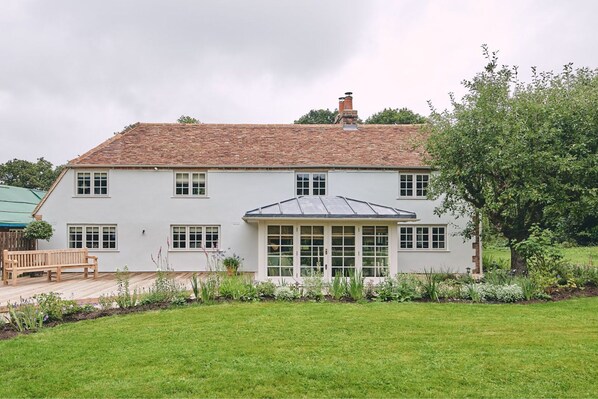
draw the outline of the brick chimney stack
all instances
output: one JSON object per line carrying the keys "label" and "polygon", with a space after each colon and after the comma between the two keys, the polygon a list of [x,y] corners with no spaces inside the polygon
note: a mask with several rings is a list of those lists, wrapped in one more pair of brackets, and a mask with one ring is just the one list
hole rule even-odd
{"label": "brick chimney stack", "polygon": [[346,92],[344,97],[339,97],[339,111],[335,121],[336,124],[342,123],[344,127],[345,126],[350,126],[356,128],[356,123],[358,118],[357,114],[357,110],[353,110],[353,101],[352,92]]}

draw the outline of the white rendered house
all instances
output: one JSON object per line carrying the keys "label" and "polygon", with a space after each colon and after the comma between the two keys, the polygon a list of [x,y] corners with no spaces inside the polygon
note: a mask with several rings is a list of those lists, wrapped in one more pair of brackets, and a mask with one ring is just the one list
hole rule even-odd
{"label": "white rendered house", "polygon": [[430,169],[422,163],[420,125],[356,125],[352,123],[356,115],[347,96],[339,125],[315,125],[138,124],[115,136],[71,162],[35,210],[35,214],[51,224],[56,232],[49,242],[40,242],[40,248],[87,248],[99,258],[100,271],[114,271],[127,265],[131,271],[155,271],[151,255],[168,250],[170,265],[177,271],[206,271],[209,267],[206,254],[224,250],[244,257],[242,271],[253,272],[258,280],[299,280],[315,271],[321,272],[326,279],[359,271],[369,278],[434,269],[465,273],[467,269],[479,270],[479,243],[464,239],[458,234],[466,221],[448,216],[437,217],[433,211],[437,203],[426,198]]}

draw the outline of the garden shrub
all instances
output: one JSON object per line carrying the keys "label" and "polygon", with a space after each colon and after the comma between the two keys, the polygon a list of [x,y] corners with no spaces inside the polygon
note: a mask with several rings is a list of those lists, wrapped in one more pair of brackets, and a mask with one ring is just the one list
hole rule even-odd
{"label": "garden shrub", "polygon": [[300,296],[297,290],[290,286],[286,285],[281,285],[275,289],[274,296],[276,300],[283,301],[292,301]]}
{"label": "garden shrub", "polygon": [[248,301],[259,300],[259,293],[252,281],[242,276],[234,275],[225,277],[220,281],[219,290],[220,296],[226,299]]}
{"label": "garden shrub", "polygon": [[31,300],[25,300],[21,298],[20,303],[8,303],[8,322],[12,328],[19,332],[32,331],[36,331],[42,328],[43,324],[47,317],[41,309]]}
{"label": "garden shrub", "polygon": [[139,302],[142,305],[157,303],[166,303],[179,304],[186,301],[189,296],[184,286],[176,281],[173,275],[170,271],[157,270],[154,284],[149,288],[147,292],[140,295]]}
{"label": "garden shrub", "polygon": [[484,283],[472,284],[463,285],[460,290],[461,298],[465,299],[469,299],[475,302],[487,301],[508,302],[516,302],[524,299],[524,295],[521,286],[517,284],[499,285]]}
{"label": "garden shrub", "polygon": [[402,275],[398,274],[395,278],[387,277],[382,281],[379,284],[376,288],[377,292],[377,299],[381,301],[396,301],[401,302],[410,301],[414,299],[421,298],[418,288],[419,284],[419,280],[415,277],[407,274]]}
{"label": "garden shrub", "polygon": [[362,276],[361,272],[355,272],[350,275],[348,282],[347,289],[348,296],[354,301],[358,301],[364,298],[364,279]]}
{"label": "garden shrub", "polygon": [[324,298],[324,282],[321,274],[315,272],[312,276],[304,277],[303,280],[303,295],[305,298],[312,299],[319,301]]}
{"label": "garden shrub", "polygon": [[261,298],[274,298],[274,294],[276,289],[276,284],[270,281],[266,281],[262,282],[258,282],[256,286],[258,293]]}
{"label": "garden shrub", "polygon": [[218,276],[214,274],[211,274],[199,283],[200,287],[199,286],[200,298],[203,303],[209,303],[215,300],[218,295],[218,291],[219,281]]}
{"label": "garden shrub", "polygon": [[37,303],[40,309],[47,317],[47,321],[61,321],[66,316],[84,311],[84,308],[80,306],[73,300],[65,300],[61,298],[59,293],[51,292],[47,293],[35,294],[33,297]]}
{"label": "garden shrub", "polygon": [[347,291],[347,283],[345,278],[340,276],[341,275],[336,275],[333,280],[329,288],[329,293],[333,299],[338,300],[348,296]]}
{"label": "garden shrub", "polygon": [[136,288],[131,294],[130,287],[130,277],[127,265],[123,270],[117,269],[116,273],[117,289],[117,293],[114,298],[116,303],[119,308],[123,309],[133,307],[137,305],[138,301],[138,293]]}
{"label": "garden shrub", "polygon": [[439,300],[438,289],[438,285],[440,281],[440,276],[436,273],[432,271],[433,270],[428,271],[424,268],[424,279],[421,283],[423,296],[430,299],[430,300],[437,301]]}
{"label": "garden shrub", "polygon": [[25,238],[34,240],[41,239],[49,241],[49,240],[53,235],[53,228],[48,222],[40,220],[36,220],[31,222],[27,225],[23,231]]}

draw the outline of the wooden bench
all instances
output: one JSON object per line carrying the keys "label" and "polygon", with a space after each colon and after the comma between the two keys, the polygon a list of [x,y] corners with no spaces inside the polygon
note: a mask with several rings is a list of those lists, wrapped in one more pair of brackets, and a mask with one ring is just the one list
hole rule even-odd
{"label": "wooden bench", "polygon": [[84,272],[84,278],[88,278],[88,270],[93,268],[94,274],[94,279],[97,278],[98,270],[98,265],[97,256],[92,256],[88,254],[88,249],[48,250],[16,251],[3,250],[3,260],[2,279],[4,284],[8,284],[9,278],[9,273],[13,285],[16,285],[18,275],[28,272],[37,271],[48,271],[48,280],[51,281],[52,273],[56,273],[56,281],[61,281],[61,273],[63,269],[79,268],[83,268]]}

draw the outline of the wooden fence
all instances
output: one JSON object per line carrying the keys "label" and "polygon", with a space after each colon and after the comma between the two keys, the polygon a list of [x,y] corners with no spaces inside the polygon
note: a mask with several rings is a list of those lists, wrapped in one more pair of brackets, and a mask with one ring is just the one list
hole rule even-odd
{"label": "wooden fence", "polygon": [[[36,250],[36,241],[25,238],[23,231],[12,231],[10,232],[0,232],[0,253],[4,250],[14,251],[31,250]],[[1,256],[0,258],[0,270],[3,266]]]}

